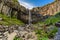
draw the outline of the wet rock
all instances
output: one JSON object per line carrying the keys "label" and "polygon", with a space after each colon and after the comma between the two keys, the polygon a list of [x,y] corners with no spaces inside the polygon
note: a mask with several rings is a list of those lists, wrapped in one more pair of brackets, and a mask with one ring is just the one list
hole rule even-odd
{"label": "wet rock", "polygon": [[50,25],[51,26],[47,27],[46,31],[48,32],[52,31],[55,27],[56,26]]}
{"label": "wet rock", "polygon": [[60,27],[60,22],[57,22],[55,25],[55,26]]}
{"label": "wet rock", "polygon": [[22,31],[20,31],[20,37],[24,40],[24,39],[27,40],[32,39],[37,40],[37,37],[34,32]]}
{"label": "wet rock", "polygon": [[0,22],[1,21],[4,19],[0,18]]}

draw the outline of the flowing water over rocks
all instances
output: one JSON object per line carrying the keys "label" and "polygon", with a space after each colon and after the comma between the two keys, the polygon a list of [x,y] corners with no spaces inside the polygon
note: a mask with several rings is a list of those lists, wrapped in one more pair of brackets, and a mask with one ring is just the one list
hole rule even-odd
{"label": "flowing water over rocks", "polygon": [[55,37],[54,40],[60,40],[60,28],[58,28],[58,32],[57,32]]}

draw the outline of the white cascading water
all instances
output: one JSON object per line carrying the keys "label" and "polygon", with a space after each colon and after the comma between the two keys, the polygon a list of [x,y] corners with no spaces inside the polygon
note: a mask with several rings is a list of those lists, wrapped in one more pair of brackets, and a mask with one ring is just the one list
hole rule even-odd
{"label": "white cascading water", "polygon": [[31,13],[29,9],[29,27],[31,24]]}

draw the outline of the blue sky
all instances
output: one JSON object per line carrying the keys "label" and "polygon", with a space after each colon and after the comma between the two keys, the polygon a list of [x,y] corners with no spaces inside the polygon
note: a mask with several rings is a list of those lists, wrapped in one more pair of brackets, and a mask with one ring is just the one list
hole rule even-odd
{"label": "blue sky", "polygon": [[40,7],[52,2],[54,2],[54,0],[18,0],[20,4],[21,5],[29,9],[32,9],[34,7]]}

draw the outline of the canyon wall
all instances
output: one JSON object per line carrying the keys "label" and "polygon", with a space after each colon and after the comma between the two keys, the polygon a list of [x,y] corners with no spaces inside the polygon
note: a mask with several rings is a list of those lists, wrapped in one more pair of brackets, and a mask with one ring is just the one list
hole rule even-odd
{"label": "canyon wall", "polygon": [[42,14],[43,16],[48,15],[55,15],[57,11],[58,13],[60,10],[60,0],[55,0],[55,1],[51,3],[41,7],[37,7],[32,9],[33,14],[35,12],[37,12],[38,14]]}
{"label": "canyon wall", "polygon": [[17,0],[16,1],[14,0],[0,0],[0,14],[6,15],[10,17],[16,17],[18,19],[24,21],[29,19],[25,18],[28,16],[26,16],[27,12],[27,9],[25,7],[21,6]]}
{"label": "canyon wall", "polygon": [[[28,23],[29,17],[29,10],[19,4],[19,2],[14,0],[0,0],[0,14],[2,14],[6,15],[10,17],[16,17],[18,19],[24,21],[22,22]],[[32,9],[31,12],[31,18],[32,18],[31,22],[37,22],[41,20],[43,20],[47,18],[48,18],[48,16],[57,14],[55,13],[60,11],[60,1],[59,0],[55,0],[54,2],[46,5],[42,7],[37,7]]]}
{"label": "canyon wall", "polygon": [[[29,17],[29,10],[24,7],[21,5],[20,5],[18,1],[12,0],[0,0],[0,14],[6,15],[10,17],[15,17],[20,20],[24,22],[24,23],[28,23]],[[37,14],[35,12],[34,15],[31,11],[32,20],[30,21],[37,22],[38,21]]]}
{"label": "canyon wall", "polygon": [[[8,13],[10,12],[12,13],[13,11],[17,11],[17,12],[25,12],[26,11],[26,8],[20,5],[18,1],[17,2],[14,2],[13,0],[2,0],[2,1],[0,0],[1,2],[0,2],[0,10],[1,10],[1,12]],[[3,11],[3,10],[5,10]],[[5,11],[5,12],[4,11]]]}

